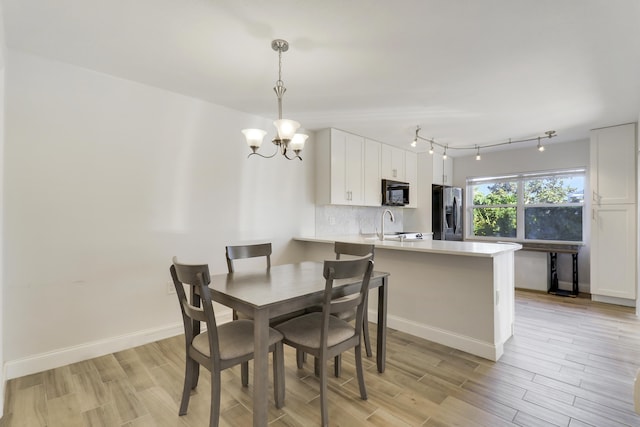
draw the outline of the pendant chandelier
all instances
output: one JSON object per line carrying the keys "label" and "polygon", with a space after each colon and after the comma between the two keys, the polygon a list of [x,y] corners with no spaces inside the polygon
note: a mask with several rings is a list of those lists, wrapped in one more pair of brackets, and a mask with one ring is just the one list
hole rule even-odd
{"label": "pendant chandelier", "polygon": [[[289,49],[289,45],[287,41],[280,39],[272,40],[271,46],[273,50],[278,52],[279,64],[278,79],[274,88],[277,97],[278,105],[278,120],[272,122],[276,128],[276,134],[271,142],[276,146],[276,151],[268,157],[257,152],[262,143],[267,131],[260,129],[243,129],[242,132],[245,135],[246,141],[252,151],[248,156],[257,155],[266,158],[270,158],[275,156],[279,152],[289,160],[297,159],[302,160],[299,154],[303,148],[308,135],[296,133],[301,124],[299,122],[282,118],[282,99],[286,89],[282,80],[282,53]],[[293,152],[292,156],[289,155]]]}

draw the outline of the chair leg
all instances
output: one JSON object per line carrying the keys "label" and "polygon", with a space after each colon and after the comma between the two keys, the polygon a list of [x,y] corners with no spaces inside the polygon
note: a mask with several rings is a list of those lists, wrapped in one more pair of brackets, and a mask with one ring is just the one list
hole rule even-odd
{"label": "chair leg", "polygon": [[315,376],[320,376],[320,365],[318,357],[314,357],[314,372]]}
{"label": "chair leg", "polygon": [[[321,416],[322,426],[325,427],[329,425],[328,409],[327,396],[328,391],[327,382],[327,376],[326,361],[321,361],[319,365],[320,387],[320,396],[321,412]],[[319,360],[316,357],[315,360]]]}
{"label": "chair leg", "polygon": [[273,367],[274,389],[274,397],[276,408],[281,408],[284,406],[285,390],[284,356],[283,342],[275,343],[275,347],[273,355]]}
{"label": "chair leg", "polygon": [[191,359],[187,356],[185,366],[185,371],[183,391],[180,408],[179,411],[179,415],[186,415],[190,398],[190,395],[192,388],[194,365],[199,367],[198,363]]}
{"label": "chair leg", "polygon": [[192,389],[195,389],[197,387],[199,379],[200,368],[200,364],[196,362],[194,362],[193,376],[191,385]]}
{"label": "chair leg", "polygon": [[242,362],[241,365],[241,378],[242,386],[244,387],[248,387],[249,367],[249,366],[248,362]]}
{"label": "chair leg", "polygon": [[302,369],[303,367],[305,357],[305,353],[298,349],[296,349],[296,359],[297,367],[298,369]]}
{"label": "chair leg", "polygon": [[356,369],[361,398],[363,400],[367,400],[366,385],[365,387],[362,359],[362,349],[360,344],[355,347],[355,357]]}
{"label": "chair leg", "polygon": [[338,355],[334,357],[334,373],[335,377],[340,377],[341,373],[341,354]]}
{"label": "chair leg", "polygon": [[369,332],[369,328],[367,303],[365,302],[363,318],[363,335],[367,357],[372,357],[372,351],[370,337]]}
{"label": "chair leg", "polygon": [[219,369],[211,372],[211,396],[210,419],[209,427],[218,427],[219,423],[220,408],[221,388],[221,378]]}

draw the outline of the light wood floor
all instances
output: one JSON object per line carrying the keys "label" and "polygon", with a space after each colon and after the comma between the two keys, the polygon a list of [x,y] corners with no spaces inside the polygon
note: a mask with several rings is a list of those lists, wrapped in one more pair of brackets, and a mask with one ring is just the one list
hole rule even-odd
{"label": "light wood floor", "polygon": [[[329,390],[331,424],[335,426],[550,426],[640,426],[640,417],[634,414],[632,399],[633,378],[640,365],[640,323],[632,309],[595,303],[583,298],[573,299],[517,291],[515,335],[508,343],[501,361],[495,363],[389,329],[387,368],[385,374],[377,374],[373,360],[367,359],[366,381],[369,397],[367,401],[360,400],[354,374],[353,352],[344,356],[342,378],[332,378]],[[183,337],[176,337],[143,346],[10,381],[8,385],[6,411],[1,427],[30,426],[188,426],[207,426],[209,390],[208,371],[202,370],[199,387],[192,395],[188,416],[177,416],[183,376]],[[319,424],[318,382],[312,373],[312,363],[308,362],[303,370],[296,370],[294,351],[286,348],[286,405],[277,411],[270,394],[269,422],[273,426],[306,426]],[[252,388],[241,388],[238,367],[224,372],[223,380],[221,426],[251,426]]]}

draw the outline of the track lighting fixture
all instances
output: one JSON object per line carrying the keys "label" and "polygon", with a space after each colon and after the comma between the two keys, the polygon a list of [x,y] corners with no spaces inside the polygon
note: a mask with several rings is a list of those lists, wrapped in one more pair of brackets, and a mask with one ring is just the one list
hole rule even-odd
{"label": "track lighting fixture", "polygon": [[416,126],[416,133],[415,137],[411,144],[412,147],[416,147],[418,140],[429,142],[429,154],[435,154],[434,145],[443,149],[443,158],[447,159],[447,150],[476,150],[476,160],[481,160],[480,149],[500,146],[505,145],[535,141],[537,140],[537,147],[538,151],[543,152],[545,148],[541,141],[544,138],[550,139],[558,135],[555,130],[545,131],[545,136],[541,136],[519,140],[514,140],[510,139],[505,142],[495,143],[482,145],[466,146],[455,146],[451,147],[447,144],[445,145],[438,143],[432,138],[431,139],[422,137],[418,134],[421,129],[420,126]]}
{"label": "track lighting fixture", "polygon": [[421,129],[419,125],[418,127],[417,125],[415,133],[415,137],[411,144],[412,147],[416,147],[417,146],[418,138],[418,133],[420,130]]}

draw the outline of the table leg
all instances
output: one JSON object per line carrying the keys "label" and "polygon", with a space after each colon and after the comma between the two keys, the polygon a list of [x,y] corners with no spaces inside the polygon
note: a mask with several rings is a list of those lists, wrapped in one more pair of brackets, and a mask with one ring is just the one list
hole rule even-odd
{"label": "table leg", "polygon": [[254,371],[253,375],[254,379],[253,390],[253,427],[266,427],[268,419],[268,374],[269,370],[268,361],[268,345],[269,323],[269,315],[268,310],[257,310],[254,314]]}
{"label": "table leg", "polygon": [[377,348],[376,355],[378,372],[382,374],[385,370],[386,354],[386,332],[387,310],[387,289],[388,277],[382,277],[382,285],[378,289],[378,307],[377,311],[378,316],[377,329]]}

